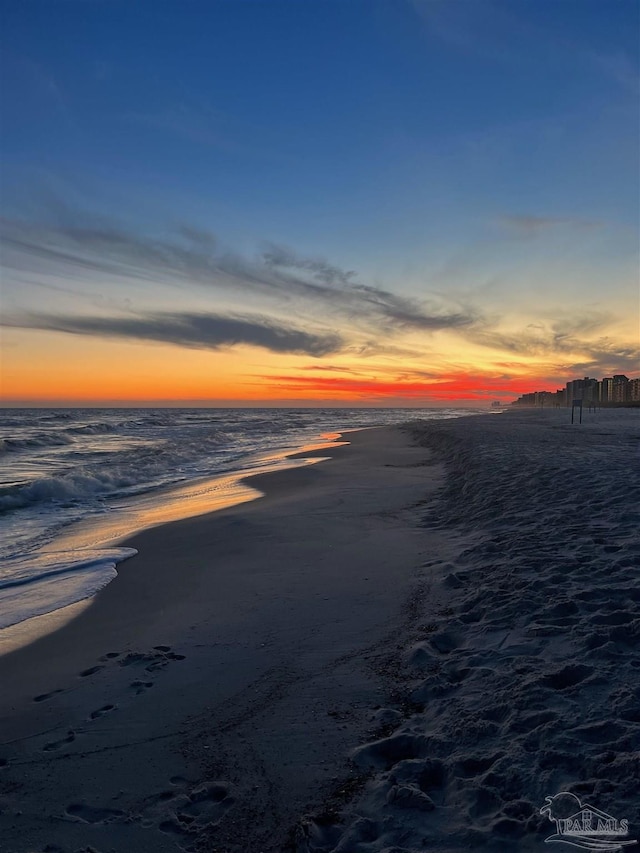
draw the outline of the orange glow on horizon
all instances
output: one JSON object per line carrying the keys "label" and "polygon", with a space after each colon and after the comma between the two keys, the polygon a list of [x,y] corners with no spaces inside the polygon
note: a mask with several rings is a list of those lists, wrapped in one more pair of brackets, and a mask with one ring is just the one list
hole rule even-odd
{"label": "orange glow on horizon", "polygon": [[352,397],[405,397],[413,400],[420,398],[445,401],[464,400],[474,400],[481,401],[489,397],[516,397],[528,390],[533,384],[536,388],[554,386],[545,377],[510,378],[460,373],[456,374],[443,374],[441,377],[419,381],[394,381],[358,379],[334,377],[282,376],[273,378],[279,390],[299,393],[312,389],[313,393],[334,396],[340,400],[346,395]]}
{"label": "orange glow on horizon", "polygon": [[333,358],[331,364],[309,363],[308,356],[275,353],[242,346],[231,349],[205,350],[157,344],[144,344],[47,333],[30,333],[8,330],[3,337],[3,355],[0,387],[4,405],[164,405],[332,405],[441,405],[456,402],[468,405],[484,405],[494,398],[509,402],[527,391],[541,389],[554,390],[565,381],[542,373],[540,364],[528,366],[522,363],[477,362],[466,352],[467,364],[478,364],[473,369],[440,362],[426,369],[424,363],[410,358],[400,368],[396,359],[359,359],[349,355]]}

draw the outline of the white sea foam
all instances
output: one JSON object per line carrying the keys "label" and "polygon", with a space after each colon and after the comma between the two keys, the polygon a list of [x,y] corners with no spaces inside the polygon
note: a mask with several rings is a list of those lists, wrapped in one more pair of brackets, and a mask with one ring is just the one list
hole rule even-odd
{"label": "white sea foam", "polygon": [[[49,554],[65,543],[77,541],[68,535],[78,523],[101,519],[104,529],[130,535],[132,521],[145,525],[150,517],[166,520],[204,511],[221,505],[220,485],[210,479],[233,471],[262,469],[269,459],[316,439],[323,433],[403,421],[410,418],[441,419],[471,414],[472,410],[312,409],[130,409],[0,410],[0,522],[4,530],[0,548],[0,627],[53,610],[94,594],[116,575],[115,564],[122,557],[112,551],[93,562],[73,553],[60,558],[60,569],[52,572]],[[227,499],[247,499],[231,491],[225,486]],[[98,538],[83,546],[106,540]]]}
{"label": "white sea foam", "polygon": [[138,553],[132,548],[119,548],[102,551],[75,552],[49,552],[38,555],[39,573],[34,575],[34,559],[16,559],[5,562],[0,580],[0,629],[46,614],[91,597],[117,576],[116,564]]}
{"label": "white sea foam", "polygon": [[16,452],[26,450],[33,448],[52,447],[63,445],[69,445],[73,443],[73,438],[63,433],[39,433],[29,437],[19,438],[4,438],[0,439],[0,453]]}

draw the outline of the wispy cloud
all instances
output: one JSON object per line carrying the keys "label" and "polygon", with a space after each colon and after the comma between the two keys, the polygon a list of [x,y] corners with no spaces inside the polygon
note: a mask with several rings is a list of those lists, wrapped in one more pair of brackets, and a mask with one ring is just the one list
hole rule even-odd
{"label": "wispy cloud", "polygon": [[640,346],[636,345],[617,342],[605,337],[594,341],[586,350],[587,356],[583,361],[577,360],[561,365],[567,378],[577,375],[581,376],[591,374],[599,377],[610,376],[617,373],[625,373],[632,377],[637,376],[640,362]]}
{"label": "wispy cloud", "polygon": [[272,269],[298,270],[309,272],[314,279],[324,284],[331,285],[339,284],[345,286],[349,284],[351,279],[356,276],[356,271],[345,271],[320,259],[301,258],[293,252],[285,247],[274,245],[269,245],[262,255],[263,260],[266,266]]}
{"label": "wispy cloud", "polygon": [[637,99],[640,94],[640,75],[637,63],[632,60],[626,53],[620,51],[616,53],[600,53],[590,52],[589,55],[592,60],[608,77],[614,81],[627,93]]}
{"label": "wispy cloud", "polygon": [[[505,328],[500,317],[484,315],[463,298],[431,292],[420,301],[358,280],[357,272],[332,263],[321,257],[305,257],[282,245],[266,243],[256,255],[250,257],[221,247],[215,233],[192,224],[180,223],[166,236],[152,237],[125,229],[121,224],[102,217],[93,217],[64,204],[52,205],[47,222],[12,219],[0,220],[4,263],[18,271],[16,281],[40,272],[40,281],[55,283],[74,279],[89,283],[83,302],[60,315],[26,314],[9,324],[66,333],[164,342],[187,347],[215,348],[251,344],[274,352],[307,354],[319,358],[338,352],[350,358],[413,359],[426,356],[427,335],[440,330],[455,331],[462,340],[527,361],[539,357],[554,365],[571,363],[606,367],[617,359],[622,370],[638,350],[622,341],[616,346],[604,337],[614,318],[594,310],[581,317],[573,311],[570,318],[542,319],[517,332]],[[512,214],[503,216],[499,222],[521,234],[534,234],[560,227],[593,227],[598,223],[567,217]],[[131,304],[144,306],[153,297],[159,282],[180,290],[181,312],[163,314],[151,309],[130,313]],[[119,280],[126,284],[131,303],[102,298],[97,308],[91,277],[98,281]],[[209,290],[218,302],[213,312],[188,310],[189,301],[195,299],[199,306]],[[247,315],[242,306],[252,304],[255,310],[259,300],[260,314]],[[223,296],[226,307],[221,311],[219,297]],[[414,333],[424,333],[423,342]]]}
{"label": "wispy cloud", "polygon": [[8,318],[0,322],[3,326],[61,332],[71,334],[168,343],[184,347],[214,350],[241,344],[259,347],[278,353],[295,353],[318,357],[338,352],[344,343],[337,334],[314,334],[290,325],[279,324],[262,317],[226,317],[209,314],[181,313],[173,314],[165,313],[122,317],[31,315],[20,318]]}
{"label": "wispy cloud", "polygon": [[489,327],[470,330],[467,336],[471,341],[493,350],[506,352],[527,358],[542,358],[547,365],[560,375],[568,376],[573,372],[591,371],[604,374],[627,369],[637,374],[637,366],[640,361],[640,344],[621,341],[615,341],[602,333],[613,319],[607,314],[600,311],[582,316],[578,315],[570,319],[563,318],[550,323],[536,322],[517,332],[503,332]]}
{"label": "wispy cloud", "polygon": [[530,25],[521,16],[514,14],[514,6],[496,3],[486,0],[481,3],[474,0],[410,0],[410,4],[423,26],[427,34],[437,39],[447,46],[461,53],[479,57],[491,63],[520,60],[519,46],[526,45],[532,35]]}
{"label": "wispy cloud", "polygon": [[434,294],[419,301],[356,280],[356,271],[343,269],[320,258],[305,258],[286,248],[270,244],[256,257],[250,258],[218,247],[214,234],[190,225],[181,225],[171,237],[154,238],[127,231],[113,223],[72,212],[63,211],[54,224],[43,224],[17,219],[0,221],[0,238],[5,246],[4,261],[8,267],[29,272],[45,269],[61,275],[96,274],[143,282],[164,282],[180,287],[191,285],[227,291],[239,299],[250,293],[260,294],[271,300],[274,310],[294,301],[310,316],[332,316],[369,332],[392,334],[409,329],[428,331],[465,328],[477,321],[478,313],[468,305],[457,303]]}
{"label": "wispy cloud", "polygon": [[351,368],[333,364],[329,365],[314,364],[310,365],[307,365],[297,368],[301,371],[324,372],[353,374],[358,372]]}
{"label": "wispy cloud", "polygon": [[532,12],[534,4],[495,3],[489,0],[410,0],[410,5],[428,33],[450,47],[464,53],[475,54],[485,59],[517,61],[535,45],[547,44],[547,61],[563,62],[566,73],[575,73],[577,66],[581,71],[593,66],[629,94],[636,97],[640,94],[640,76],[634,54],[623,49],[604,51],[594,49],[585,35],[580,36],[575,31],[552,26],[539,20]]}
{"label": "wispy cloud", "polygon": [[448,0],[411,0],[411,5],[425,26],[426,30],[450,46],[465,50],[476,49],[479,41],[479,29],[490,8],[488,2],[480,9],[477,4],[471,3],[466,0],[459,0],[455,2]]}

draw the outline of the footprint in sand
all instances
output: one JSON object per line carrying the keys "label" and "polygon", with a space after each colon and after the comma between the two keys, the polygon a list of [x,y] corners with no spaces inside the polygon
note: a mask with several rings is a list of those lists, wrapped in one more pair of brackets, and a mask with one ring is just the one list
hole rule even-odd
{"label": "footprint in sand", "polygon": [[177,795],[176,790],[164,790],[157,795],[157,802],[165,802],[174,799]]}
{"label": "footprint in sand", "polygon": [[94,711],[90,714],[90,719],[96,719],[116,709],[118,707],[113,704],[107,704],[101,708]]}
{"label": "footprint in sand", "polygon": [[61,748],[67,744],[76,740],[76,736],[73,730],[69,730],[69,731],[66,737],[60,740],[48,743],[43,747],[43,751],[51,751],[56,750]]}
{"label": "footprint in sand", "polygon": [[138,664],[146,664],[145,670],[151,672],[166,667],[170,661],[185,659],[185,655],[178,654],[171,651],[171,647],[164,645],[154,647],[154,651],[148,653],[134,652],[129,652],[118,662],[120,666],[125,667]]}
{"label": "footprint in sand", "polygon": [[97,665],[84,670],[78,674],[83,678],[94,674],[105,668],[101,665]]}
{"label": "footprint in sand", "polygon": [[[171,812],[169,817],[159,823],[159,829],[166,834],[184,835],[197,833],[206,826],[218,823],[234,802],[227,785],[220,782],[208,783],[186,791],[176,799],[175,810]],[[181,788],[186,780],[182,780],[178,777],[173,777],[172,783]]]}
{"label": "footprint in sand", "polygon": [[184,777],[176,775],[171,777],[169,781],[171,785],[178,787],[182,787],[187,786],[193,784],[192,782]]}
{"label": "footprint in sand", "polygon": [[151,661],[145,668],[145,670],[151,672],[164,667],[171,661],[178,660],[184,660],[186,656],[171,652],[169,647],[163,646],[165,647],[154,647],[161,650],[161,654],[157,655],[150,655]]}
{"label": "footprint in sand", "polygon": [[125,657],[118,661],[119,666],[123,667],[127,667],[141,662],[149,658],[141,653],[136,653],[130,652],[125,655]]}
{"label": "footprint in sand", "polygon": [[189,832],[189,828],[177,820],[177,818],[172,818],[161,822],[158,827],[161,831],[166,834],[184,835]]}
{"label": "footprint in sand", "polygon": [[136,690],[136,695],[144,693],[149,688],[153,687],[153,682],[145,682],[140,680],[136,680],[131,682],[130,686]]}
{"label": "footprint in sand", "polygon": [[153,672],[159,669],[162,669],[166,667],[168,663],[167,659],[161,658],[163,659],[155,660],[145,667],[145,671],[149,672]]}
{"label": "footprint in sand", "polygon": [[119,652],[109,652],[99,658],[100,661],[107,661],[119,657],[121,653]]}
{"label": "footprint in sand", "polygon": [[38,695],[39,696],[34,697],[33,702],[40,702],[45,701],[49,699],[53,696],[59,693],[61,693],[64,691],[61,689],[56,689],[47,693]]}

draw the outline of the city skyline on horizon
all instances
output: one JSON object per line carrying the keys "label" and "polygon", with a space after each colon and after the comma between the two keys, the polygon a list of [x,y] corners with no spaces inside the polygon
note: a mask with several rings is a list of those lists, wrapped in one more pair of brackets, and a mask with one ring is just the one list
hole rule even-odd
{"label": "city skyline on horizon", "polygon": [[527,392],[519,396],[511,405],[544,405],[545,401],[551,402],[553,399],[555,405],[568,405],[574,400],[586,400],[590,405],[595,402],[607,405],[625,405],[640,406],[640,370],[638,376],[628,377],[624,374],[615,373],[611,376],[598,378],[588,376],[567,380],[564,387],[553,391],[542,389]]}

